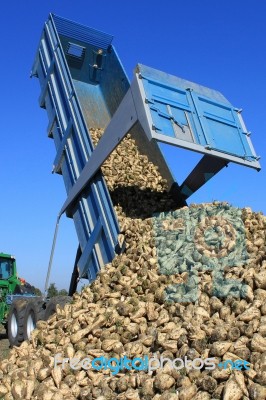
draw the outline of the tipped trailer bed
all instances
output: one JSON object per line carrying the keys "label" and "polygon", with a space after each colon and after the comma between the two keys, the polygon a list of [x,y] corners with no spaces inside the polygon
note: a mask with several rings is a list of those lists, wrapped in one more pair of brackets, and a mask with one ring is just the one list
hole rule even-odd
{"label": "tipped trailer bed", "polygon": [[[77,279],[84,278],[93,281],[102,266],[110,261],[124,249],[118,241],[120,229],[108,190],[100,169],[103,162],[129,131],[132,134],[141,152],[147,155],[151,161],[158,165],[161,174],[167,181],[169,190],[176,199],[177,206],[186,205],[186,199],[230,162],[233,162],[259,170],[260,166],[241,115],[241,110],[236,108],[219,92],[140,64],[136,67],[131,85],[122,64],[112,43],[113,37],[110,35],[51,14],[45,24],[31,74],[39,79],[41,90],[39,106],[46,109],[49,121],[47,129],[48,136],[54,140],[56,151],[52,172],[62,174],[67,192],[67,198],[60,211],[59,218],[65,212],[67,216],[73,218],[79,242],[79,248],[71,281],[70,294],[75,291]],[[168,166],[160,147],[161,142],[201,153],[201,159],[181,185],[177,183]],[[104,130],[104,135],[94,149],[89,128],[99,128]]]}

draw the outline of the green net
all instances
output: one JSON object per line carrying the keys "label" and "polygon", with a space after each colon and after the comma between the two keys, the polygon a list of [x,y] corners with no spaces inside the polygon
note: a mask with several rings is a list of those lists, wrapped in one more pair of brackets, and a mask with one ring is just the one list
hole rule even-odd
{"label": "green net", "polygon": [[198,290],[199,280],[198,271],[211,271],[212,279],[212,295],[219,297],[226,297],[230,295],[236,297],[245,297],[247,286],[238,280],[224,278],[224,268],[244,265],[248,259],[246,247],[245,227],[242,218],[242,210],[223,203],[216,205],[201,205],[155,215],[153,219],[153,230],[160,273],[167,275],[187,273],[186,283],[168,286],[165,299],[178,302],[195,302],[198,297]]}

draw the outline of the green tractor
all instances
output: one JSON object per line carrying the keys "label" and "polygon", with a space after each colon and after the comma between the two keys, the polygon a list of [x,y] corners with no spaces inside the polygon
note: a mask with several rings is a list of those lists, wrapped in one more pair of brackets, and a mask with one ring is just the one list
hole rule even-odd
{"label": "green tractor", "polygon": [[8,254],[0,253],[0,323],[4,325],[7,330],[8,338],[11,346],[19,346],[24,340],[28,340],[31,332],[36,326],[36,322],[44,317],[44,302],[42,297],[34,295],[34,288],[28,283],[24,279],[18,278],[15,258]]}
{"label": "green tractor", "polygon": [[42,320],[46,320],[56,312],[57,305],[63,307],[73,299],[69,296],[55,296],[50,299],[46,297],[38,296],[35,293],[34,287],[27,283],[24,279],[18,278],[15,258],[8,254],[0,253],[0,324],[4,325],[7,331],[9,341],[11,347],[20,345],[25,340],[29,340],[31,332],[35,329],[37,321]]}

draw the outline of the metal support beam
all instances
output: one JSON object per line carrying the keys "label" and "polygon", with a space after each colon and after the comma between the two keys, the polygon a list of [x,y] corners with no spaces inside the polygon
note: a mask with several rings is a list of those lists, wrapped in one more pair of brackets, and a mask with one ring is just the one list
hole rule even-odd
{"label": "metal support beam", "polygon": [[73,124],[72,119],[70,118],[59,148],[58,148],[56,157],[55,158],[53,165],[53,173],[57,173],[60,169],[60,165],[62,160],[65,147],[67,143],[67,141],[70,137],[72,132]]}
{"label": "metal support beam", "polygon": [[53,74],[55,62],[53,58],[49,67],[43,86],[41,93],[39,97],[39,104],[41,108],[43,108],[45,104],[45,98],[48,87],[48,85],[52,72]]}
{"label": "metal support beam", "polygon": [[228,165],[228,161],[224,159],[213,157],[208,155],[204,155],[196,166],[185,180],[180,187],[180,192],[183,198],[186,199],[194,193],[210,179],[218,172],[224,167]]}
{"label": "metal support beam", "polygon": [[53,109],[52,114],[49,120],[49,122],[47,128],[47,134],[49,138],[50,136],[50,139],[53,135],[52,136],[52,131],[56,118],[56,113],[55,109]]}
{"label": "metal support beam", "polygon": [[[81,278],[82,277],[86,277],[84,276],[86,272],[91,272],[86,268],[86,264],[89,262],[89,258],[93,251],[95,245],[99,237],[101,230],[103,227],[102,223],[101,218],[99,218],[92,232],[84,250],[83,251],[81,256],[79,260],[78,259],[77,267],[80,273]],[[94,280],[96,277],[96,275],[90,277],[90,280]]]}
{"label": "metal support beam", "polygon": [[53,240],[52,247],[50,255],[49,263],[47,272],[45,284],[44,291],[45,297],[47,294],[49,281],[51,269],[53,261],[54,254],[55,248],[58,232],[59,224],[60,220],[60,216],[58,216],[56,222],[56,223]]}
{"label": "metal support beam", "polygon": [[77,264],[78,264],[78,260],[79,260],[82,254],[80,246],[79,246],[77,250],[74,266],[71,278],[70,286],[69,287],[69,291],[68,295],[71,296],[76,292],[79,279],[79,272]]}

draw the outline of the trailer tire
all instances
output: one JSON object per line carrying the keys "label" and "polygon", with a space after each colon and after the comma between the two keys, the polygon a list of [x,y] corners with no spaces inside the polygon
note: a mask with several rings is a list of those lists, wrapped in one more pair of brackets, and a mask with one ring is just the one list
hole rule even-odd
{"label": "trailer tire", "polygon": [[23,332],[24,340],[29,340],[31,332],[36,328],[36,324],[38,320],[44,319],[44,315],[43,300],[40,298],[34,298],[36,299],[29,300],[27,303],[25,310],[23,326]]}
{"label": "trailer tire", "polygon": [[56,306],[58,305],[62,308],[67,304],[71,302],[72,300],[73,299],[69,296],[56,296],[52,298],[51,298],[47,304],[44,314],[44,320],[48,320],[50,316],[51,316],[56,313]]}
{"label": "trailer tire", "polygon": [[16,346],[20,346],[20,345],[24,340],[24,335],[23,330],[25,311],[27,304],[28,301],[25,299],[20,299],[12,303],[12,304],[9,311],[7,325],[7,330],[9,342],[11,347]]}

